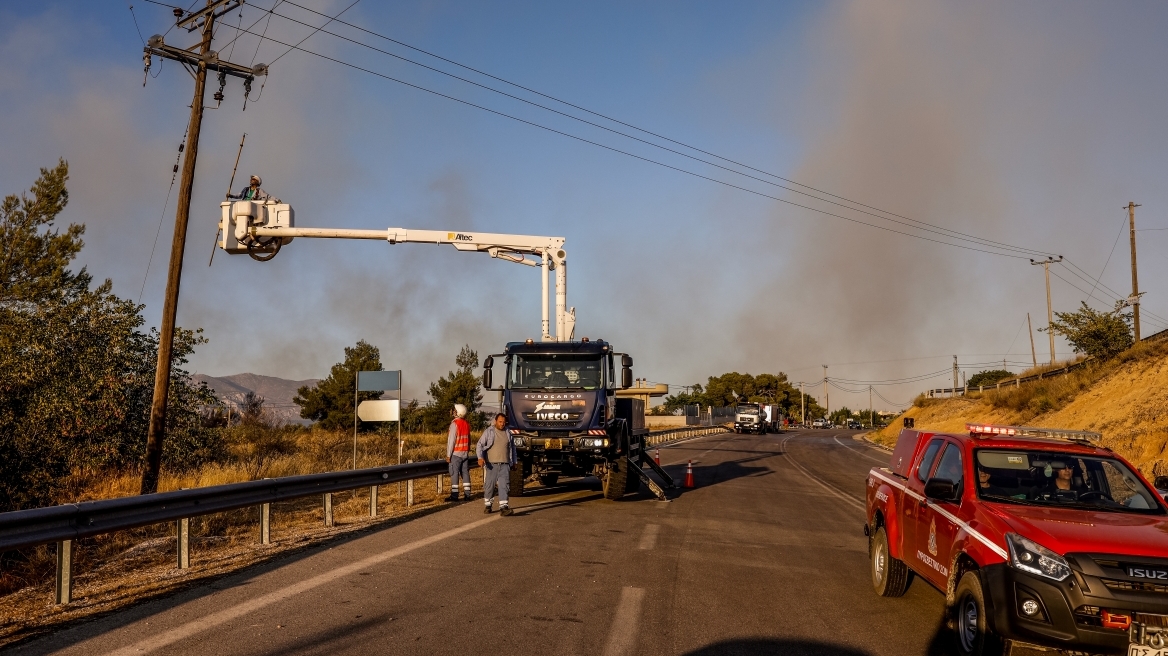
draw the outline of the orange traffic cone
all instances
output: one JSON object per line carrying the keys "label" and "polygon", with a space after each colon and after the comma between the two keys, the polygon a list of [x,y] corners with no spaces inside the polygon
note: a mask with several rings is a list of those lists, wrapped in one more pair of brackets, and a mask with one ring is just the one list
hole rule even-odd
{"label": "orange traffic cone", "polygon": [[654,460],[657,465],[660,465],[660,451],[658,448],[655,453]]}
{"label": "orange traffic cone", "polygon": [[687,464],[687,468],[684,481],[684,488],[695,488],[694,479],[692,465],[692,460],[689,460]]}

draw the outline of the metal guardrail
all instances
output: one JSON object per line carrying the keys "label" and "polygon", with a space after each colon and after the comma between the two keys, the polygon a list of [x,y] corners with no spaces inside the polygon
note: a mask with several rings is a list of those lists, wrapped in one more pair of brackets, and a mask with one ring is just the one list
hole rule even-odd
{"label": "metal guardrail", "polygon": [[[332,493],[365,488],[370,490],[369,516],[377,515],[378,486],[407,481],[407,505],[412,505],[414,480],[438,475],[438,492],[442,491],[441,476],[448,472],[448,465],[443,459],[416,463],[285,477],[135,496],[0,513],[0,552],[56,543],[57,557],[55,599],[58,604],[70,603],[72,594],[74,540],[150,525],[173,522],[176,528],[178,568],[185,569],[190,565],[189,519],[193,517],[251,507],[259,508],[261,544],[270,544],[271,504],[316,496],[322,496],[325,526],[333,526]],[[724,431],[724,426],[679,428],[649,434],[647,444],[655,446],[687,438]]]}
{"label": "metal guardrail", "polygon": [[674,442],[686,438],[718,433],[728,431],[724,426],[719,425],[710,427],[688,427],[672,429],[650,433],[646,441],[646,446],[650,446],[655,447]]}
{"label": "metal guardrail", "polygon": [[972,389],[979,392],[983,392],[987,390],[999,390],[1004,387],[1019,386],[1024,383],[1033,382],[1061,375],[1065,375],[1075,370],[1083,368],[1093,359],[1089,357],[1075,363],[1058,369],[1044,371],[1027,376],[1001,380],[992,386],[980,385],[973,389],[969,386],[954,388],[940,388],[927,390],[926,394],[931,398],[938,394],[956,394],[965,395]]}

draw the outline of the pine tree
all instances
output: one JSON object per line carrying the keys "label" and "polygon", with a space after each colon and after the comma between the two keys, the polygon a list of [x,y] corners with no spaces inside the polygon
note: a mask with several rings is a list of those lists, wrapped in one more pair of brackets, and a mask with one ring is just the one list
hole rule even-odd
{"label": "pine tree", "polygon": [[[361,339],[354,347],[346,347],[344,360],[331,368],[330,375],[313,386],[304,386],[298,389],[294,402],[301,408],[300,417],[316,421],[321,428],[337,430],[352,429],[354,420],[354,396],[357,371],[382,371],[379,349]],[[359,393],[359,401],[377,399],[382,393],[374,391]],[[370,429],[370,425],[361,421],[361,430]]]}

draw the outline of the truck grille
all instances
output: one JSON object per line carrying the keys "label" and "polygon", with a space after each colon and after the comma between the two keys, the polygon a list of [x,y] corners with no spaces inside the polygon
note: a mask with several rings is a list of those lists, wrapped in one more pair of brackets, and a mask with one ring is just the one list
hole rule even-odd
{"label": "truck grille", "polygon": [[1150,592],[1164,594],[1168,594],[1168,585],[1147,582],[1135,581],[1129,581],[1110,579],[1101,579],[1105,586],[1112,590]]}
{"label": "truck grille", "polygon": [[580,422],[571,420],[533,420],[526,422],[531,426],[537,428],[573,428]]}

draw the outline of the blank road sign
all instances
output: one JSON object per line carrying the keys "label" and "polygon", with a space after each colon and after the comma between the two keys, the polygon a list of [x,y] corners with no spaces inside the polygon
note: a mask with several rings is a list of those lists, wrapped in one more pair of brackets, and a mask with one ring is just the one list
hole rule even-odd
{"label": "blank road sign", "polygon": [[358,371],[358,391],[375,391],[396,390],[400,389],[400,371]]}
{"label": "blank road sign", "polygon": [[360,403],[357,409],[358,416],[362,421],[373,422],[399,421],[400,413],[400,400],[392,399],[394,400],[367,400]]}

